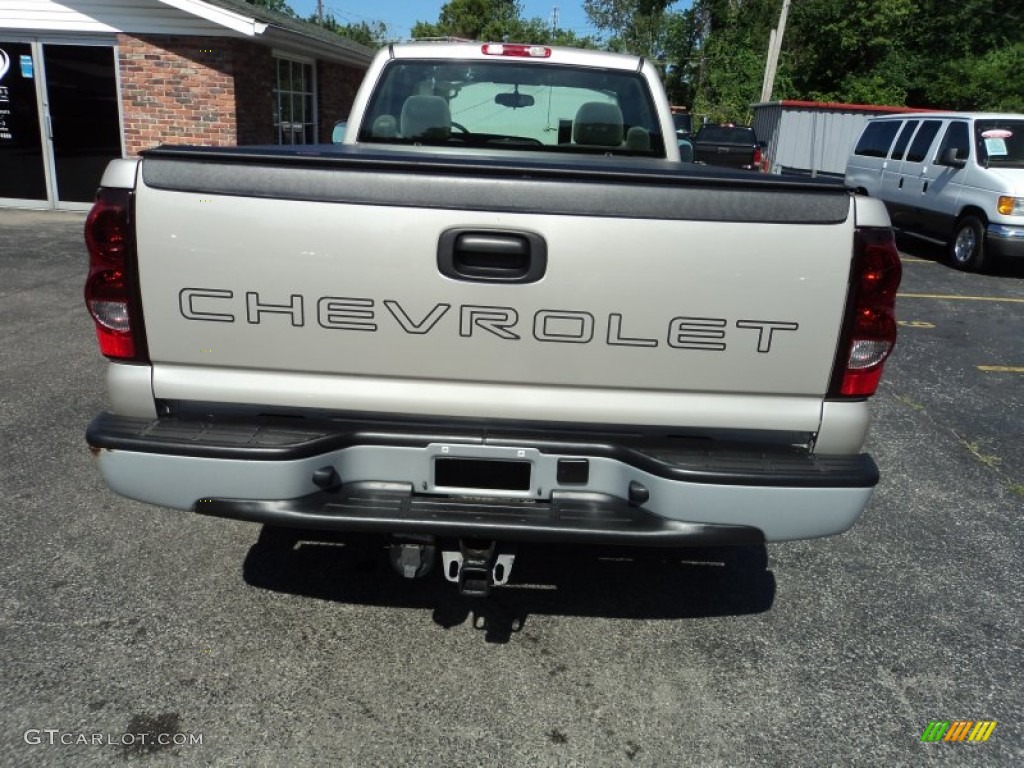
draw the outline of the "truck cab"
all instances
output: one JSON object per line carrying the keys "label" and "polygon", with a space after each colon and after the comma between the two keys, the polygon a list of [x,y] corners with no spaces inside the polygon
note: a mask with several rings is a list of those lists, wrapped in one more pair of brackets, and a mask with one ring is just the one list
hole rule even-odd
{"label": "truck cab", "polygon": [[757,139],[753,128],[729,123],[723,124],[704,124],[693,138],[693,143],[696,162],[741,170],[762,172],[766,170],[764,163],[764,151],[766,144]]}

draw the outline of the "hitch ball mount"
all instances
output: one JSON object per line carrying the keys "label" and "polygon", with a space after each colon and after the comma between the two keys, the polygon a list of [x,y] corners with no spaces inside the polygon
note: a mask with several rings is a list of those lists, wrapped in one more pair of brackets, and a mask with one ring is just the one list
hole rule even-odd
{"label": "hitch ball mount", "polygon": [[[515,552],[507,546],[499,546],[498,542],[466,539],[459,539],[458,550],[442,549],[441,553],[444,575],[447,580],[458,584],[459,594],[470,597],[487,597],[493,586],[507,585],[515,558]],[[432,569],[437,557],[438,545],[432,536],[404,536],[391,541],[389,559],[394,569],[402,576],[409,579],[426,576]]]}

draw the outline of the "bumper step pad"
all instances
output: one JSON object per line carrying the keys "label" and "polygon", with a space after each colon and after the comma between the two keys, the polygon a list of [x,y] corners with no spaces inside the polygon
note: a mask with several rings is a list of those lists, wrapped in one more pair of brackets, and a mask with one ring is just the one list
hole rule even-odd
{"label": "bumper step pad", "polygon": [[372,483],[355,483],[331,492],[320,492],[292,500],[269,501],[202,499],[195,504],[196,513],[279,526],[370,533],[414,533],[448,537],[545,542],[549,541],[654,546],[709,546],[764,543],[763,534],[753,527],[682,522],[664,519],[615,497],[598,494],[555,494],[551,501],[488,501],[484,503],[461,497],[418,497],[407,491]]}

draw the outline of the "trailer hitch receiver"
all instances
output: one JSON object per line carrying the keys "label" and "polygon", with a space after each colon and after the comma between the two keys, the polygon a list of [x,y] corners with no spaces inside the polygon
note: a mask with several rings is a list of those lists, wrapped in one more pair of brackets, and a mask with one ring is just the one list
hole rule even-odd
{"label": "trailer hitch receiver", "polygon": [[515,556],[514,552],[503,549],[495,541],[459,540],[459,551],[442,551],[442,560],[445,577],[450,581],[457,583],[461,595],[472,597],[487,597],[493,586],[506,584],[510,575]]}

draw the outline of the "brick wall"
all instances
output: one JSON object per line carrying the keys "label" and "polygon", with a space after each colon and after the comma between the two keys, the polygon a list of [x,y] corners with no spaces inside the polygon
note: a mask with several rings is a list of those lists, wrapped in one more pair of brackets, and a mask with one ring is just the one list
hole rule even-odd
{"label": "brick wall", "polygon": [[351,108],[355,95],[364,75],[364,71],[332,63],[318,62],[317,67],[319,142],[330,143],[332,130],[336,121],[346,119]]}
{"label": "brick wall", "polygon": [[272,93],[275,77],[275,66],[271,50],[265,46],[238,40],[234,49],[234,62],[236,105],[237,141],[238,145],[269,144],[277,143],[273,125],[273,102]]}
{"label": "brick wall", "polygon": [[236,144],[236,110],[233,71],[233,40],[204,37],[164,36],[132,36],[123,34],[118,36],[123,113],[126,151],[130,156],[160,143],[222,145]]}
{"label": "brick wall", "polygon": [[[270,48],[259,44],[230,38],[175,36],[138,36],[118,35],[120,63],[121,93],[126,150],[129,156],[159,144],[194,144],[218,146],[274,143],[272,90],[276,71]],[[317,62],[317,71],[320,141],[329,143],[334,122],[347,116],[364,71],[331,63]]]}

